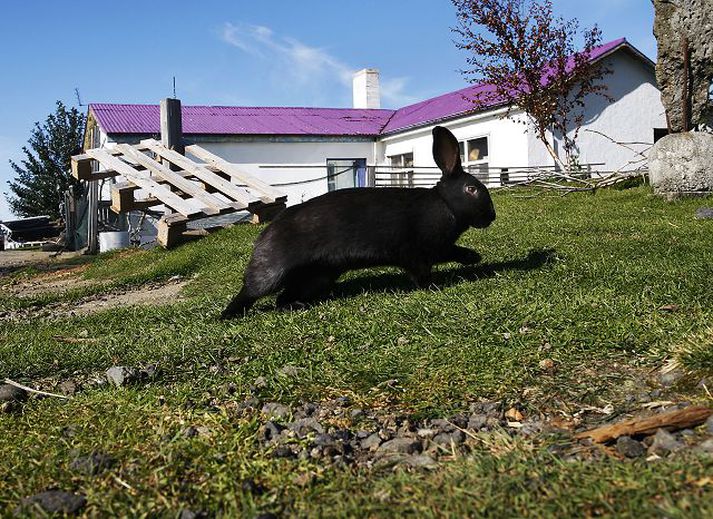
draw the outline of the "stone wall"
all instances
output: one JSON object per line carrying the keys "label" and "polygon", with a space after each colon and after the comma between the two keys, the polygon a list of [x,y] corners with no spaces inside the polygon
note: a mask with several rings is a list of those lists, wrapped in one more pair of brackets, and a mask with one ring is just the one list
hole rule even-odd
{"label": "stone wall", "polygon": [[[669,120],[670,128],[674,133],[693,129],[699,125],[713,126],[713,104],[709,100],[709,94],[713,77],[713,0],[653,0],[656,13],[654,31],[658,44],[657,79]],[[689,59],[688,85],[686,88],[685,73],[684,47],[687,40]],[[688,91],[688,99],[683,99]]]}

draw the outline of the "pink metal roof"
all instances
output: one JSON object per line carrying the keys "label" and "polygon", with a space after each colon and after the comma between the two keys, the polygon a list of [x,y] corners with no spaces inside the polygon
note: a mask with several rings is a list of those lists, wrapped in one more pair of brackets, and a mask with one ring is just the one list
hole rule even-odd
{"label": "pink metal roof", "polygon": [[[474,109],[473,100],[477,95],[493,91],[494,87],[490,84],[477,84],[463,89],[426,100],[397,110],[383,129],[382,134],[394,133],[405,129],[456,117],[468,113],[480,111],[500,105],[500,101],[486,97],[489,101],[487,105],[480,109]],[[594,61],[603,57],[622,45],[626,43],[626,39],[622,38],[605,44],[593,50],[590,59]],[[572,57],[570,67],[574,61]]]}
{"label": "pink metal roof", "polygon": [[[197,106],[182,106],[184,134],[245,135],[303,135],[326,136],[374,136],[388,134],[445,120],[494,107],[501,103],[493,99],[488,105],[478,109],[474,108],[473,100],[479,92],[493,91],[494,86],[487,84],[478,84],[395,110],[320,108]],[[120,134],[160,134],[160,111],[158,105],[104,104],[90,104],[90,108],[104,132]],[[591,59],[596,60],[606,56],[621,46],[625,46],[644,59],[643,55],[631,46],[622,38],[602,45],[592,52]]]}
{"label": "pink metal roof", "polygon": [[[187,134],[256,135],[330,135],[377,136],[392,114],[393,110],[380,110],[316,108],[256,107],[205,106],[182,106],[183,133]],[[160,109],[158,105],[100,104],[91,104],[90,109],[97,119],[102,129],[108,133],[129,134],[149,134],[160,133]]]}

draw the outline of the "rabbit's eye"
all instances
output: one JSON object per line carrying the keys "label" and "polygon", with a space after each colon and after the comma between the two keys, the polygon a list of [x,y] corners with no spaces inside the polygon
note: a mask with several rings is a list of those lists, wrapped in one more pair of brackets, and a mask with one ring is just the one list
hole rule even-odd
{"label": "rabbit's eye", "polygon": [[466,185],[464,189],[467,193],[472,195],[476,194],[478,190],[477,186],[473,185]]}

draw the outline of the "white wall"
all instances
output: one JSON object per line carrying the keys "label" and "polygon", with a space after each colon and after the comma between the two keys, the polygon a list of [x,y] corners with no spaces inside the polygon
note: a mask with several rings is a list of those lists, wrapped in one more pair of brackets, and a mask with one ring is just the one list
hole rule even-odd
{"label": "white wall", "polygon": [[[288,195],[288,205],[296,204],[328,191],[326,163],[327,159],[366,159],[368,165],[374,164],[375,142],[281,142],[277,139],[269,139],[246,142],[198,142],[199,145],[228,161],[238,164],[247,172],[260,178],[272,185],[289,182],[315,181],[289,186],[276,186]],[[285,168],[285,166],[316,166],[307,168]]]}
{"label": "white wall", "polygon": [[[522,112],[513,112],[514,120],[502,118],[504,109],[439,124],[449,129],[460,142],[479,137],[488,137],[489,158],[488,163],[490,168],[525,167],[528,163],[528,144],[525,125],[515,120],[523,120]],[[417,171],[419,167],[430,168],[436,166],[432,153],[432,130],[434,125],[396,135],[382,138],[378,158],[378,164],[389,165],[388,157],[408,153],[414,153],[414,165]],[[500,177],[494,171],[493,177]]]}
{"label": "white wall", "polygon": [[[630,161],[638,157],[636,153],[614,143],[602,136],[586,131],[590,129],[599,131],[619,142],[636,142],[649,143],[633,145],[634,150],[643,151],[653,143],[653,128],[666,128],[665,112],[656,85],[654,71],[649,69],[627,51],[621,50],[606,58],[613,73],[606,76],[604,80],[608,86],[608,94],[615,100],[611,104],[600,96],[590,96],[586,102],[585,121],[580,131],[577,141],[580,163],[605,163],[595,169],[614,170],[621,168],[634,169],[636,165],[626,165]],[[544,147],[536,138],[533,132],[528,133],[529,166],[550,165],[554,162]],[[565,160],[562,142],[558,141],[560,157]]]}

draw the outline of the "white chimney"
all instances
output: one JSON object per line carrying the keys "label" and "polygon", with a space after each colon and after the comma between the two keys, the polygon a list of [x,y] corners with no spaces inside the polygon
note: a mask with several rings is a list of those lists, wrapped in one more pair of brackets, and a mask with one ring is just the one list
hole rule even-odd
{"label": "white chimney", "polygon": [[381,107],[380,102],[379,69],[362,69],[354,74],[353,79],[353,108],[359,108],[378,109]]}

